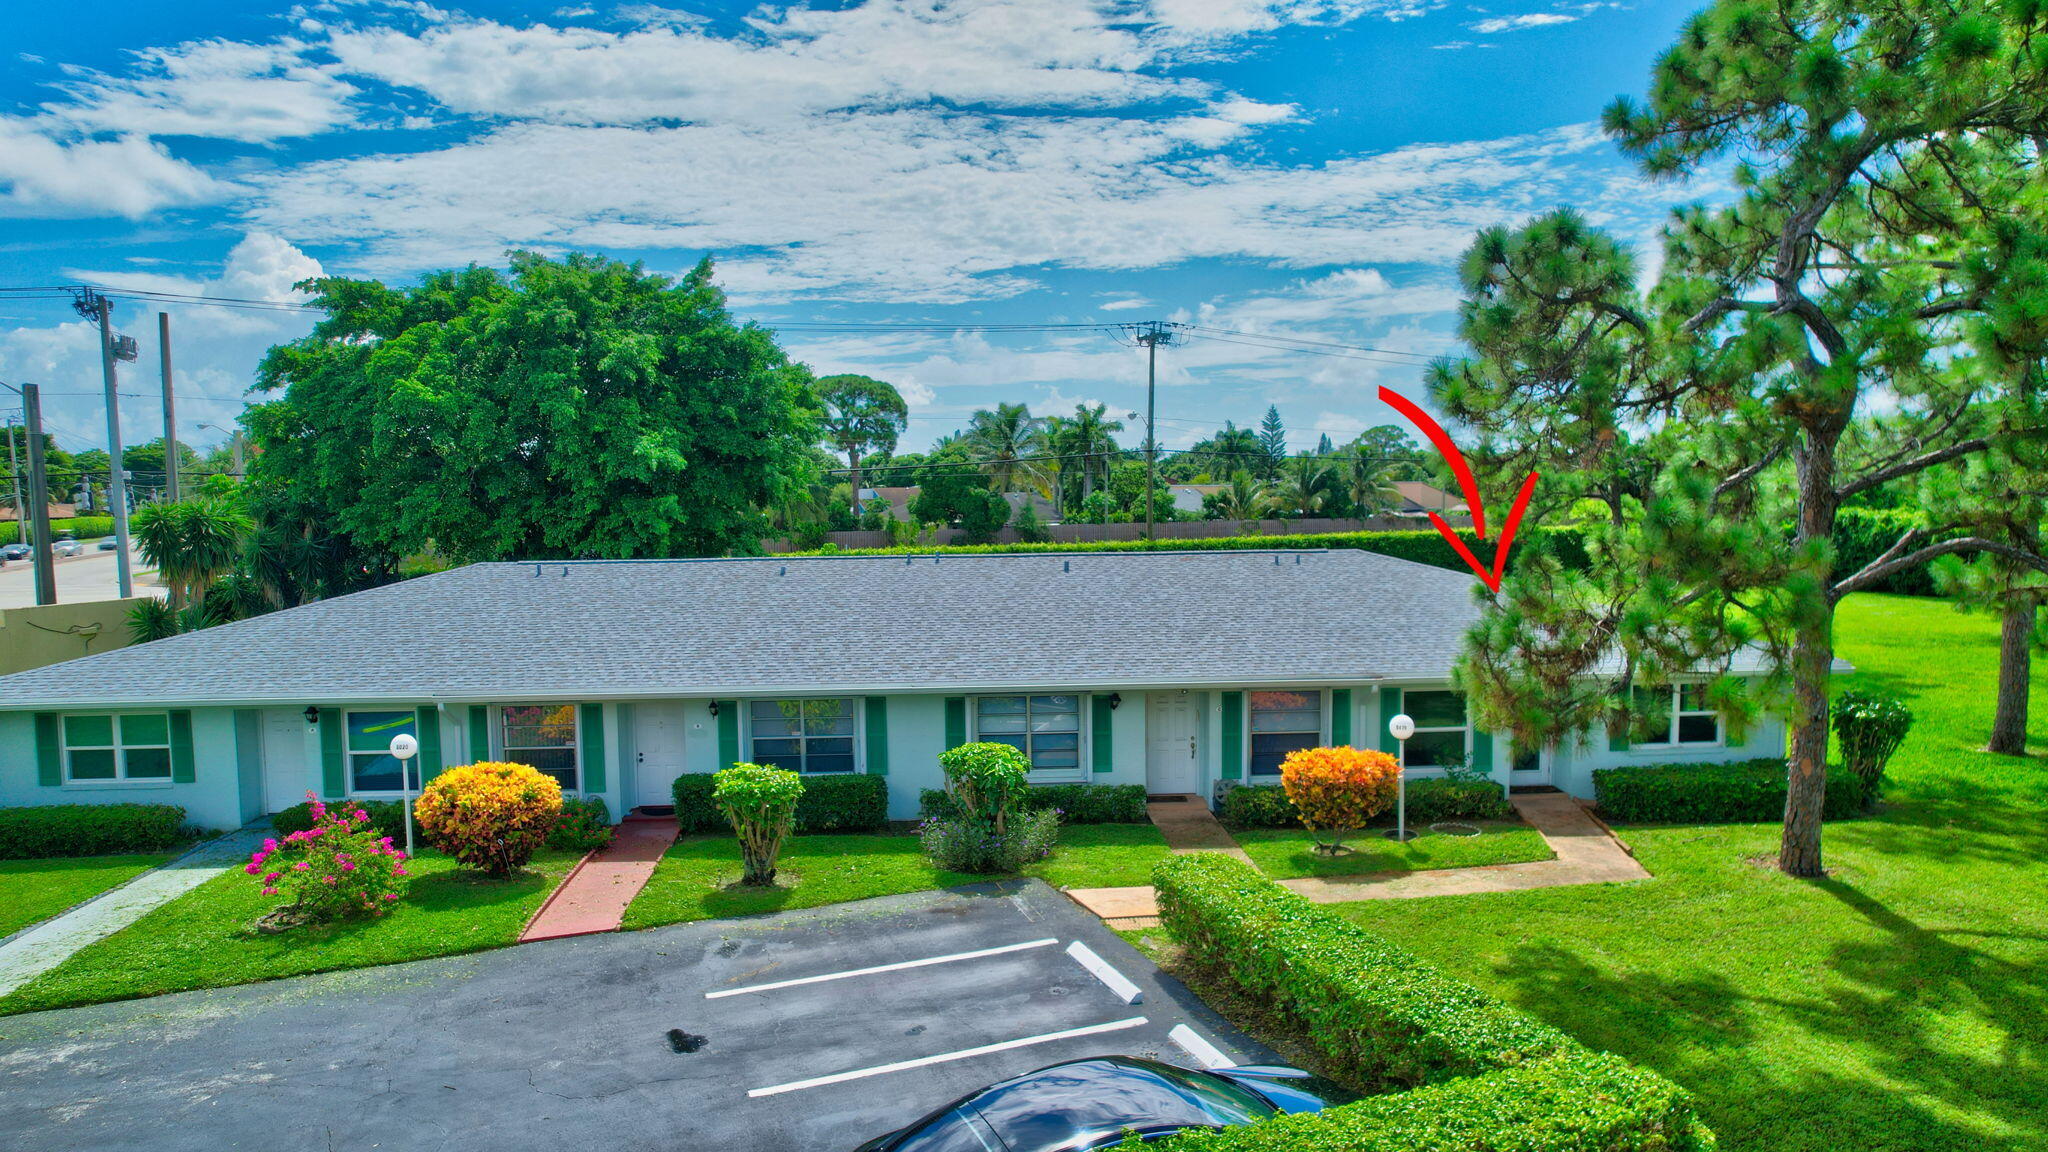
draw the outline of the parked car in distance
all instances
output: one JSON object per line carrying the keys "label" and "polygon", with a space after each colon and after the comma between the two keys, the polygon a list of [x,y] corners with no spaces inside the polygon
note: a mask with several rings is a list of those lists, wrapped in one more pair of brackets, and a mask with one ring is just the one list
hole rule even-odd
{"label": "parked car in distance", "polygon": [[84,550],[83,543],[73,538],[63,538],[54,542],[52,549],[55,555],[68,557],[82,554]]}
{"label": "parked car in distance", "polygon": [[100,540],[96,545],[96,549],[100,551],[116,551],[119,546],[117,537],[110,536]]}
{"label": "parked car in distance", "polygon": [[1193,1129],[1214,1129],[1254,1122],[1282,1113],[1312,1112],[1356,1099],[1355,1094],[1310,1073],[1284,1066],[1244,1066],[1201,1072],[1138,1057],[1105,1056],[1060,1063],[995,1084],[955,1101],[904,1128],[861,1144],[855,1152],[1056,1152],[1076,1152],[1114,1147],[1129,1130],[1148,1142]]}
{"label": "parked car in distance", "polygon": [[9,561],[25,559],[31,555],[31,548],[26,543],[14,543],[0,547],[0,561]]}

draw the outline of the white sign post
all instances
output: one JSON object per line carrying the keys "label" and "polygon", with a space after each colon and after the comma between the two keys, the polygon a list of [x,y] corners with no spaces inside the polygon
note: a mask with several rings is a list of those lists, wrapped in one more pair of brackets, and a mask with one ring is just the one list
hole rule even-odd
{"label": "white sign post", "polygon": [[1412,839],[1414,834],[1407,830],[1405,824],[1405,742],[1415,733],[1415,723],[1406,713],[1394,716],[1389,723],[1389,733],[1397,740],[1400,750],[1398,757],[1400,764],[1397,774],[1397,828],[1385,834],[1388,838],[1403,842]]}
{"label": "white sign post", "polygon": [[418,751],[418,741],[413,735],[402,733],[392,738],[389,751],[401,763],[402,783],[402,806],[405,829],[405,850],[409,861],[414,855],[414,839],[411,806],[413,787],[412,762]]}

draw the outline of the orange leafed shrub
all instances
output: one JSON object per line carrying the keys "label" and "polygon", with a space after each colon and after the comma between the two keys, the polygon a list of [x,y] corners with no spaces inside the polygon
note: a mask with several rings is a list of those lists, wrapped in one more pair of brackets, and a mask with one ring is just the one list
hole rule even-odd
{"label": "orange leafed shrub", "polygon": [[1304,825],[1313,832],[1335,832],[1328,846],[1333,850],[1340,845],[1342,833],[1360,829],[1393,804],[1400,768],[1394,757],[1382,752],[1341,746],[1300,749],[1289,754],[1281,764],[1281,780],[1288,799],[1294,804]]}
{"label": "orange leafed shrub", "polygon": [[472,867],[484,869],[490,876],[504,878],[525,865],[542,845],[557,822],[562,806],[561,785],[530,766],[514,763],[480,762],[446,770],[427,784],[415,806],[415,817],[435,847]]}

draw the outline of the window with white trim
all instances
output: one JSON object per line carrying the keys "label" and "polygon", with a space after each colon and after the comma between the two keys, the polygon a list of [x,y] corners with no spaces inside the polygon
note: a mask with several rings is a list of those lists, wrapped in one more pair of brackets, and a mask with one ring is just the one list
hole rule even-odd
{"label": "window with white trim", "polygon": [[1323,743],[1323,693],[1319,690],[1255,690],[1247,693],[1249,716],[1249,771],[1252,776],[1278,776],[1282,761],[1294,750],[1318,747]]}
{"label": "window with white trim", "polygon": [[169,716],[165,712],[152,713],[67,715],[62,722],[66,780],[81,783],[168,781],[172,775]]}
{"label": "window with white trim", "polygon": [[1709,704],[1705,682],[1635,688],[1639,709],[1646,703],[1651,713],[1648,720],[1639,720],[1631,739],[1632,744],[1679,746],[1703,746],[1719,744],[1723,740],[1720,713]]}
{"label": "window with white trim", "polygon": [[505,761],[527,765],[555,779],[566,793],[579,791],[577,708],[573,703],[542,706],[503,706],[499,709],[502,756]]}
{"label": "window with white trim", "polygon": [[1437,768],[1468,765],[1470,754],[1469,729],[1465,697],[1459,691],[1408,691],[1402,698],[1402,709],[1415,724],[1415,733],[1403,745],[1404,768]]}
{"label": "window with white trim", "polygon": [[[398,793],[403,790],[404,778],[401,763],[388,752],[391,741],[400,734],[417,735],[416,715],[412,709],[397,710],[351,710],[346,713],[346,746],[350,794],[355,795]],[[418,760],[416,756],[412,761],[416,784]]]}
{"label": "window with white trim", "polygon": [[856,734],[857,701],[853,698],[754,700],[749,702],[750,762],[811,774],[851,773],[856,770]]}
{"label": "window with white trim", "polygon": [[988,696],[975,698],[975,729],[978,740],[1010,744],[1026,754],[1034,773],[1046,778],[1079,778],[1081,772],[1080,719],[1080,696],[1066,695]]}

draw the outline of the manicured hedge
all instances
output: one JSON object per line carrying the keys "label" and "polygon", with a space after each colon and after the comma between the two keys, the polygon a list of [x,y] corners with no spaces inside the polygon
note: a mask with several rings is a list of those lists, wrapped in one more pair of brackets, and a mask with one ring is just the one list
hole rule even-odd
{"label": "manicured hedge", "polygon": [[1283,1117],[1225,1131],[1177,1136],[1167,1146],[1205,1152],[1705,1152],[1716,1144],[1681,1088],[1616,1057],[1590,1052],[1564,1033],[1527,1016],[1269,880],[1246,864],[1214,852],[1172,856],[1153,870],[1163,921],[1194,962],[1226,978],[1289,1022],[1323,1054],[1337,1076],[1382,1094],[1314,1116]]}
{"label": "manicured hedge", "polygon": [[[1788,784],[1786,760],[1779,758],[1762,758],[1726,764],[1661,764],[1596,770],[1593,775],[1597,806],[1603,815],[1615,821],[1647,823],[1717,823],[1782,821]],[[1864,786],[1862,780],[1842,766],[1830,765],[1827,772],[1824,820],[1846,819],[1862,814]]]}
{"label": "manicured hedge", "polygon": [[[1321,1113],[1284,1116],[1254,1124],[1176,1136],[1162,1146],[1179,1152],[1590,1152],[1704,1152],[1717,1146],[1713,1134],[1698,1119],[1689,1095],[1663,1077],[1606,1054],[1576,1053],[1545,1059],[1489,1073],[1368,1099]],[[1156,1148],[1130,1137],[1120,1148]]]}
{"label": "manicured hedge", "polygon": [[[360,801],[342,800],[328,803],[328,808],[345,810],[360,808],[369,814],[370,822],[381,835],[389,836],[402,845],[405,836],[404,819],[404,807],[401,802],[376,800]],[[301,802],[272,815],[272,830],[280,836],[312,828],[314,822],[311,812],[311,802]],[[426,838],[415,820],[415,838],[418,843],[425,844]]]}
{"label": "manicured hedge", "polygon": [[[52,537],[60,537],[68,532],[78,539],[83,540],[106,536],[115,533],[112,517],[87,517],[57,518],[50,521]],[[0,546],[19,542],[22,538],[21,527],[16,521],[0,522]]]}
{"label": "manicured hedge", "polygon": [[[1431,778],[1410,781],[1407,786],[1407,810],[1410,823],[1420,824],[1443,821],[1505,819],[1513,810],[1502,787],[1491,780]],[[1224,793],[1220,803],[1220,819],[1233,828],[1266,828],[1298,826],[1300,817],[1278,783],[1235,786]]]}
{"label": "manicured hedge", "polygon": [[[1144,823],[1149,821],[1145,787],[1137,784],[1051,784],[1031,786],[1024,796],[1022,805],[1025,810],[1057,809],[1063,824]],[[942,789],[923,789],[920,793],[920,816],[925,819],[949,817],[955,814],[951,794]]]}
{"label": "manicured hedge", "polygon": [[174,805],[121,803],[117,804],[80,804],[0,808],[0,859],[45,858],[155,852],[175,847],[191,838],[185,827],[185,809]]}
{"label": "manicured hedge", "polygon": [[808,775],[803,778],[804,791],[796,807],[794,819],[796,832],[869,832],[885,827],[888,819],[888,798],[886,777],[861,774]]}
{"label": "manicured hedge", "polygon": [[1270,881],[1254,868],[1218,852],[1173,856],[1154,868],[1154,882],[1164,923],[1194,961],[1233,980],[1248,994],[1284,1015],[1329,1059],[1338,1075],[1378,1091],[1482,1073],[1582,1049],[1568,1036],[1444,974],[1405,951]]}
{"label": "manicured hedge", "polygon": [[[795,812],[795,830],[799,832],[841,831],[846,832],[874,831],[886,827],[888,802],[886,777],[860,774],[806,776],[803,781],[805,789]],[[682,833],[728,831],[728,821],[712,799],[713,773],[686,773],[677,777],[672,789],[678,823]]]}

